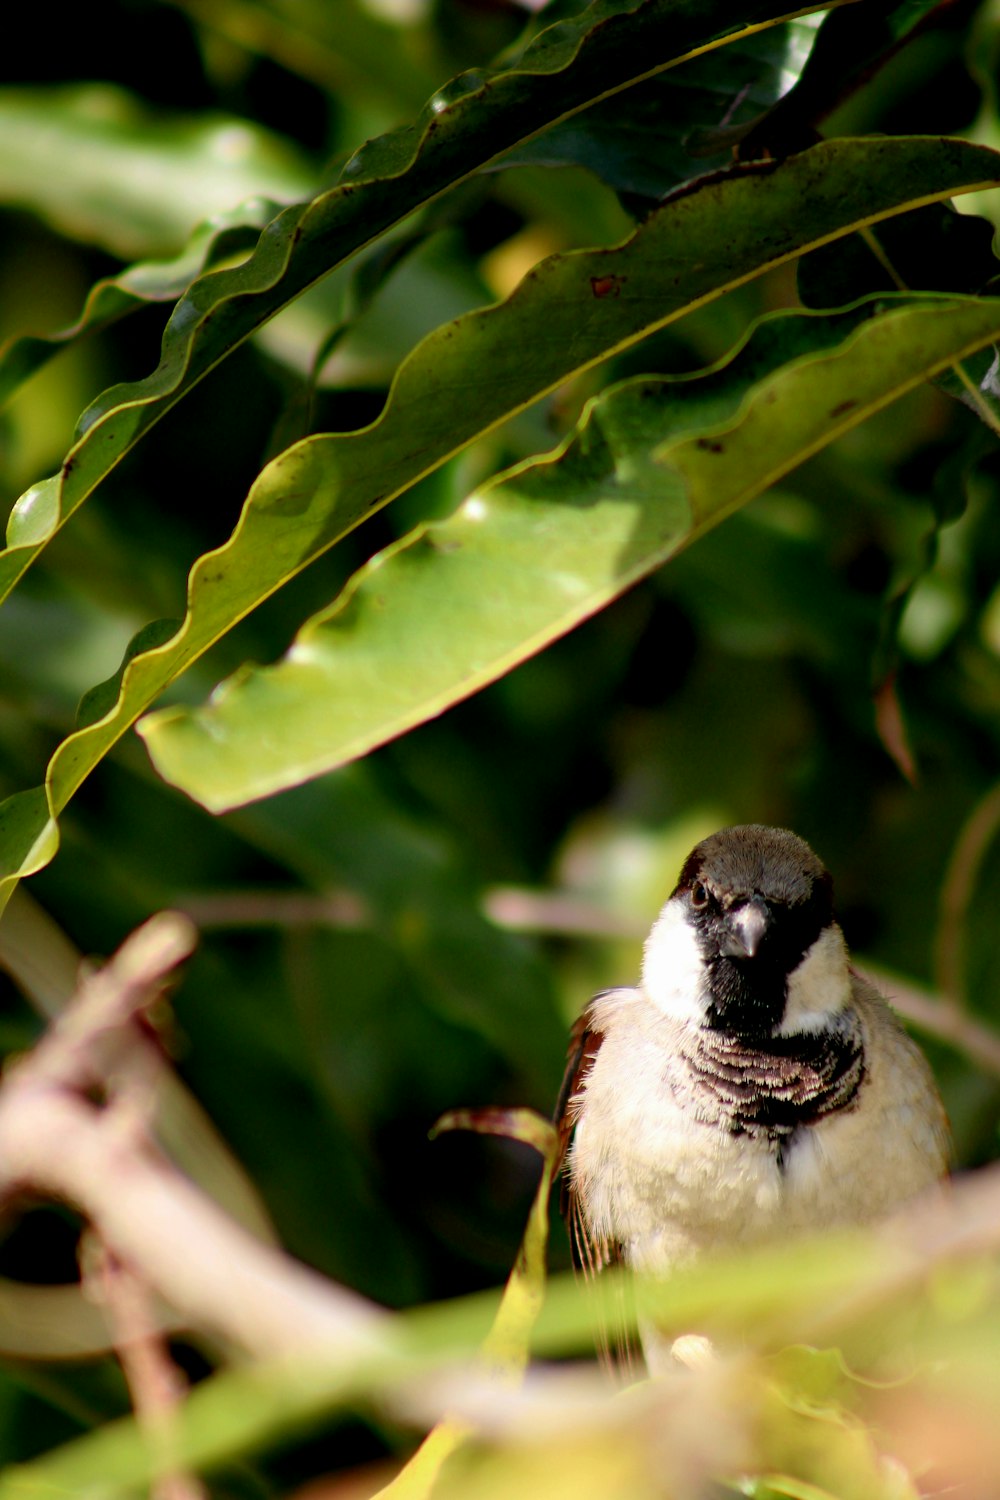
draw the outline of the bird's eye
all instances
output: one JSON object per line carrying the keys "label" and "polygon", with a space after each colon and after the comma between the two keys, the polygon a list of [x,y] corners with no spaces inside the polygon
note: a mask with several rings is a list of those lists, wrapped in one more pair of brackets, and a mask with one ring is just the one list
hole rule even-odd
{"label": "bird's eye", "polygon": [[705,886],[701,882],[696,882],[691,889],[690,896],[692,907],[697,910],[702,910],[708,905],[709,899],[709,895]]}

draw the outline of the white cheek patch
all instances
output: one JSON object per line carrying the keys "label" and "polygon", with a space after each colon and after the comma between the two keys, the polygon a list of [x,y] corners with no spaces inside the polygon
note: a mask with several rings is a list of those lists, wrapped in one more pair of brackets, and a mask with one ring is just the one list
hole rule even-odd
{"label": "white cheek patch", "polygon": [[685,912],[680,903],[668,902],[653,927],[645,945],[642,972],[642,985],[649,998],[658,1010],[674,1019],[700,1024],[704,1021],[707,1007],[706,970],[695,932],[686,919]]}
{"label": "white cheek patch", "polygon": [[832,923],[820,935],[788,978],[785,1012],[778,1034],[787,1035],[804,1031],[820,1031],[827,1027],[831,1017],[843,1010],[850,1000],[851,984],[847,950],[840,928]]}

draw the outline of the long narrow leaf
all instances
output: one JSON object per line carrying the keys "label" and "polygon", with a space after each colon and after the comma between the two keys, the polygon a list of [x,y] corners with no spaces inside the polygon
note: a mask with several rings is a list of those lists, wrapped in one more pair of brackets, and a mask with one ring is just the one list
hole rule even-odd
{"label": "long narrow leaf", "polygon": [[243,265],[198,278],[179,301],[164,333],[160,365],[146,380],[110,388],[80,417],[78,442],[69,452],[59,475],[31,488],[13,509],[7,532],[8,549],[0,554],[0,599],[9,592],[50,538],[137,441],[202,377],[302,291],[403,219],[520,142],[594,102],[694,55],[817,7],[813,5],[788,10],[787,0],[761,0],[753,6],[729,0],[596,0],[578,20],[547,28],[531,43],[513,68],[497,73],[466,73],[436,94],[416,123],[367,144],[347,163],[339,186],[309,203],[284,210],[264,231],[254,253]]}
{"label": "long narrow leaf", "polygon": [[686,181],[724,167],[731,156],[732,142],[795,84],[809,56],[823,15],[817,13],[747,37],[718,51],[696,57],[666,75],[634,87],[622,98],[603,102],[558,125],[503,158],[502,165],[532,163],[549,166],[582,165],[620,192],[657,199]]}
{"label": "long narrow leaf", "polygon": [[80,317],[72,326],[47,336],[25,334],[9,340],[0,351],[0,402],[7,402],[28,378],[69,345],[152,303],[174,302],[196,278],[224,258],[251,252],[263,228],[279,210],[279,205],[263,198],[254,198],[199,225],[180,254],[171,260],[138,262],[112,277],[102,279],[91,288]]}
{"label": "long narrow leaf", "polygon": [[772,168],[742,169],[667,203],[618,249],[555,256],[534,269],[504,304],[465,317],[431,334],[401,368],[385,412],[376,424],[359,432],[306,439],[277,457],[257,479],[231,541],[197,561],[190,579],[187,617],[170,639],[154,628],[99,706],[106,711],[60,745],[49,766],[46,787],[19,793],[0,805],[0,898],[22,876],[45,866],[58,845],[56,818],[96,763],[173,679],[258,603],[373,511],[477,436],[584,368],[768,268],[862,224],[998,177],[998,154],[948,139],[830,141]]}
{"label": "long narrow leaf", "polygon": [[466,697],[587,617],[827,443],[955,360],[1000,336],[1000,302],[992,299],[941,299],[865,317],[866,308],[829,316],[791,313],[766,322],[733,362],[711,376],[679,381],[640,378],[611,389],[593,402],[574,438],[552,459],[530,462],[487,484],[447,520],[420,529],[366,565],[338,603],[306,625],[282,664],[261,670],[244,670],[201,711],[165,710],[139,727],[160,774],[214,810],[226,809],[333,768]]}

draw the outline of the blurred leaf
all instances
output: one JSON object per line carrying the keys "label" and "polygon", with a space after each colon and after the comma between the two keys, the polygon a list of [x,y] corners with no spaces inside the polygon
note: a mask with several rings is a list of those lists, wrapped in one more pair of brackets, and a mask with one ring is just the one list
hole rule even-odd
{"label": "blurred leaf", "polygon": [[159,773],[217,811],[259,797],[350,760],[475,690],[586,617],[821,447],[966,351],[1000,335],[1000,301],[945,299],[914,306],[894,304],[874,318],[870,304],[832,317],[789,315],[771,319],[722,372],[683,381],[640,379],[612,388],[592,402],[578,434],[552,459],[521,466],[472,495],[451,518],[421,529],[366,565],[339,601],[304,627],[283,665],[240,673],[203,710],[167,710],[144,721],[141,730]]}
{"label": "blurred leaf", "polygon": [[32,209],[68,237],[98,245],[123,258],[169,254],[185,242],[196,224],[257,195],[286,203],[308,196],[315,183],[293,146],[249,120],[200,116],[183,119],[156,117],[125,92],[104,83],[54,89],[0,89],[0,201]]}
{"label": "blurred leaf", "polygon": [[898,693],[894,674],[889,674],[877,685],[874,694],[875,722],[878,734],[887,752],[892,758],[903,776],[913,785],[918,781],[918,771]]}
{"label": "blurred leaf", "polygon": [[[944,1245],[904,1245],[876,1232],[856,1231],[708,1259],[644,1289],[645,1307],[666,1330],[706,1329],[742,1350],[735,1396],[761,1412],[763,1451],[781,1457],[792,1481],[817,1482],[816,1467],[829,1460],[831,1475],[851,1483],[850,1500],[909,1498],[905,1473],[885,1468],[862,1427],[833,1405],[828,1423],[810,1397],[817,1383],[808,1373],[800,1397],[791,1373],[776,1387],[770,1350],[809,1340],[814,1321],[870,1363],[903,1341],[916,1381],[934,1390],[938,1375],[931,1363],[948,1349],[950,1390],[971,1393],[982,1379],[980,1352],[995,1343],[1000,1324],[995,1278],[985,1278],[979,1252],[948,1262],[951,1297],[921,1297],[931,1268],[945,1269]],[[456,1394],[470,1382],[469,1365],[496,1314],[497,1298],[492,1294],[458,1298],[395,1316],[384,1334],[383,1350],[362,1363],[306,1355],[215,1375],[194,1388],[178,1413],[176,1457],[193,1468],[204,1468],[273,1443],[324,1414],[358,1405],[367,1397],[402,1398],[432,1391],[435,1372],[457,1373]],[[652,1382],[621,1400],[592,1387],[577,1417],[607,1441],[646,1461],[669,1451],[696,1419],[711,1436],[712,1470],[721,1479],[716,1433],[727,1366],[725,1353],[707,1373],[707,1393],[692,1370],[680,1372],[691,1399],[680,1401],[677,1386]],[[24,1495],[93,1492],[104,1499],[133,1493],[155,1473],[154,1453],[133,1420],[112,1423],[29,1464],[10,1466],[0,1478],[0,1500],[23,1500]],[[595,1307],[573,1276],[551,1280],[534,1338],[535,1352],[546,1359],[576,1354],[592,1346]],[[574,1415],[572,1406],[549,1417],[557,1434]],[[857,1474],[880,1475],[879,1487],[865,1491],[857,1487]],[[983,1234],[969,1224],[970,1239],[981,1247]],[[644,1390],[655,1405],[643,1405]]]}
{"label": "blurred leaf", "polygon": [[338,0],[334,7],[321,0],[174,0],[177,5],[203,26],[209,38],[219,35],[267,60],[273,59],[292,72],[341,97],[356,97],[366,104],[373,93],[392,107],[394,113],[401,108],[418,109],[440,76],[429,64],[426,29],[396,25],[359,0]]}

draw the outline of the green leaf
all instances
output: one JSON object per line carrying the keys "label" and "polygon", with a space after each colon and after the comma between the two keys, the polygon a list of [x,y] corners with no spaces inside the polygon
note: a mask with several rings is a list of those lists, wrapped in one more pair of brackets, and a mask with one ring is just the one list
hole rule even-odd
{"label": "green leaf", "polygon": [[572,164],[586,167],[617,191],[656,200],[680,184],[726,166],[732,157],[729,139],[714,143],[709,137],[725,121],[727,131],[750,124],[779,99],[796,81],[809,55],[822,14],[802,16],[766,31],[749,33],[723,49],[695,57],[665,77],[635,86],[622,97],[598,104],[503,158],[500,165],[529,164],[552,166]]}
{"label": "green leaf", "polygon": [[[171,640],[133,657],[123,675],[117,703],[95,722],[63,742],[50,763],[45,794],[32,793],[35,820],[26,819],[27,802],[19,807],[17,838],[0,841],[3,898],[20,876],[43,867],[55,846],[37,843],[96,763],[171,681],[251,609],[372,512],[478,436],[591,364],[806,248],[911,205],[990,179],[1000,164],[997,154],[956,141],[918,138],[828,142],[776,166],[744,168],[669,201],[618,248],[552,257],[533,269],[505,303],[461,318],[430,335],[401,367],[381,420],[360,432],[318,436],[298,443],[267,466],[255,483],[231,540],[197,561],[190,577],[187,617]],[[37,502],[44,517],[56,502],[41,486]]]}
{"label": "green leaf", "polygon": [[289,204],[314,190],[313,177],[290,144],[255,123],[234,117],[171,117],[150,112],[124,91],[105,83],[61,87],[0,90],[0,201],[31,209],[68,237],[99,246],[123,258],[168,254],[183,244],[197,223],[256,195]]}
{"label": "green leaf", "polygon": [[279,210],[279,204],[259,196],[217,215],[198,226],[181,252],[171,260],[138,262],[116,276],[103,279],[92,287],[78,321],[65,330],[43,337],[28,334],[11,339],[0,350],[0,402],[7,402],[26,380],[63,349],[82,338],[151,303],[175,301],[197,276],[229,257],[248,253],[255,245],[261,231]]}
{"label": "green leaf", "polygon": [[513,70],[462,74],[434,96],[416,123],[368,143],[346,163],[339,186],[309,203],[285,210],[266,228],[253,255],[244,264],[197,279],[179,301],[166,327],[158,369],[143,381],[109,388],[80,418],[79,439],[49,487],[44,535],[35,523],[23,534],[21,508],[33,508],[33,490],[14,508],[8,528],[8,550],[0,555],[0,599],[14,586],[50,538],[143,434],[230,352],[306,288],[416,210],[520,142],[596,101],[677,64],[696,51],[721,46],[747,32],[779,23],[788,13],[785,3],[761,3],[750,8],[730,0],[596,0],[578,20],[547,28],[529,44]]}
{"label": "green leaf", "polygon": [[[994,229],[987,220],[957,212],[951,205],[938,202],[847,238],[835,247],[826,244],[802,258],[798,270],[798,290],[805,306],[822,307],[840,306],[883,291],[945,291],[969,294],[997,295],[1000,264],[993,250]],[[993,350],[987,350],[971,360],[967,369],[950,368],[942,372],[937,383],[953,397],[968,405],[994,433],[1000,430],[1000,392]]]}
{"label": "green leaf", "polygon": [[336,603],[305,626],[281,665],[238,673],[203,710],[163,710],[139,727],[159,773],[214,810],[225,809],[322,772],[357,756],[475,691],[580,622],[827,443],[952,361],[1000,335],[1000,303],[991,300],[945,299],[914,305],[893,304],[873,318],[870,303],[836,316],[781,315],[769,320],[730,363],[710,375],[683,380],[641,378],[611,389],[591,404],[577,433],[554,457],[520,466],[470,497],[451,518],[420,529],[367,564]]}
{"label": "green leaf", "polygon": [[[370,914],[381,944],[397,953],[411,991],[450,1027],[481,1038],[519,1070],[527,1101],[548,1102],[565,1057],[565,1028],[553,1000],[551,971],[529,945],[487,920],[480,908],[480,888],[457,838],[404,811],[379,785],[369,766],[359,765],[246,810],[234,822],[252,845],[293,872],[297,880],[317,891],[346,887],[356,893]],[[337,1056],[342,1053],[340,1013],[327,1019],[338,1035]],[[351,1029],[362,1036],[370,1022],[359,1022]],[[406,1034],[402,1021],[396,1023],[395,1037]],[[333,1054],[332,1046],[324,1042],[323,1055]]]}
{"label": "green leaf", "polygon": [[659,198],[680,183],[726,165],[734,148],[746,141],[743,157],[787,156],[815,139],[815,125],[849,92],[865,79],[936,6],[937,0],[898,4],[890,0],[869,0],[860,12],[852,5],[827,14],[802,15],[766,32],[748,32],[722,51],[695,57],[666,77],[632,87],[623,98],[596,105],[517,150],[503,162],[530,162],[552,166],[573,163],[586,167],[619,191],[642,198]]}

